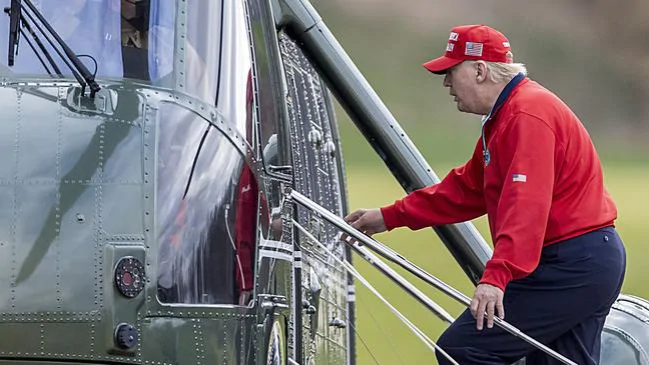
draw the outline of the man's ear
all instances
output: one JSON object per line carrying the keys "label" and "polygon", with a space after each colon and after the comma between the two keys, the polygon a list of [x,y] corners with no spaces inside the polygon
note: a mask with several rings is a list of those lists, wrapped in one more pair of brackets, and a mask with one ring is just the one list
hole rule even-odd
{"label": "man's ear", "polygon": [[480,60],[479,60],[474,63],[476,70],[476,81],[479,85],[480,84],[486,81],[488,77],[488,69],[487,65],[484,61]]}

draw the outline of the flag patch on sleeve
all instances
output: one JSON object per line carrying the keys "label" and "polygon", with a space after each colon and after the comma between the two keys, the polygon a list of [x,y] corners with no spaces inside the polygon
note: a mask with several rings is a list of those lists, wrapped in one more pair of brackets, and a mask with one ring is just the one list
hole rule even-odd
{"label": "flag patch on sleeve", "polygon": [[527,178],[528,177],[524,174],[513,174],[512,182],[526,182]]}

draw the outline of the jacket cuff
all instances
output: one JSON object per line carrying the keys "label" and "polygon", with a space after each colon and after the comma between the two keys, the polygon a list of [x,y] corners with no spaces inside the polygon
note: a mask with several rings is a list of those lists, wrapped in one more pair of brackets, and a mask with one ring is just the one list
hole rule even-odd
{"label": "jacket cuff", "polygon": [[506,287],[512,279],[512,276],[509,270],[503,265],[501,265],[492,261],[488,261],[484,272],[479,284],[487,284],[498,287],[504,292]]}
{"label": "jacket cuff", "polygon": [[387,206],[380,208],[380,211],[383,217],[384,223],[389,232],[395,228],[403,226],[398,210],[397,205],[401,203],[397,202],[395,204]]}

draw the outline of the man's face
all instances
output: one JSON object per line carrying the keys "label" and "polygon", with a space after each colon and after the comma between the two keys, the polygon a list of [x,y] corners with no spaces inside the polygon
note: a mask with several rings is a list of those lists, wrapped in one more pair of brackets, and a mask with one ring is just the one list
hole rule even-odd
{"label": "man's face", "polygon": [[478,85],[476,77],[477,71],[473,63],[467,62],[463,62],[447,70],[443,83],[444,87],[448,87],[450,90],[450,95],[454,96],[454,100],[457,104],[458,110],[462,112],[480,114],[477,104],[477,89]]}

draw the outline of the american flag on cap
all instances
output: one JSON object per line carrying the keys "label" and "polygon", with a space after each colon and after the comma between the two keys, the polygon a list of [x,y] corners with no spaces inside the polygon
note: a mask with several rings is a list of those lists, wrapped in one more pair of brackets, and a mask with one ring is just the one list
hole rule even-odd
{"label": "american flag on cap", "polygon": [[475,56],[479,57],[482,56],[483,48],[483,43],[475,42],[466,42],[465,51],[465,55],[470,56]]}

